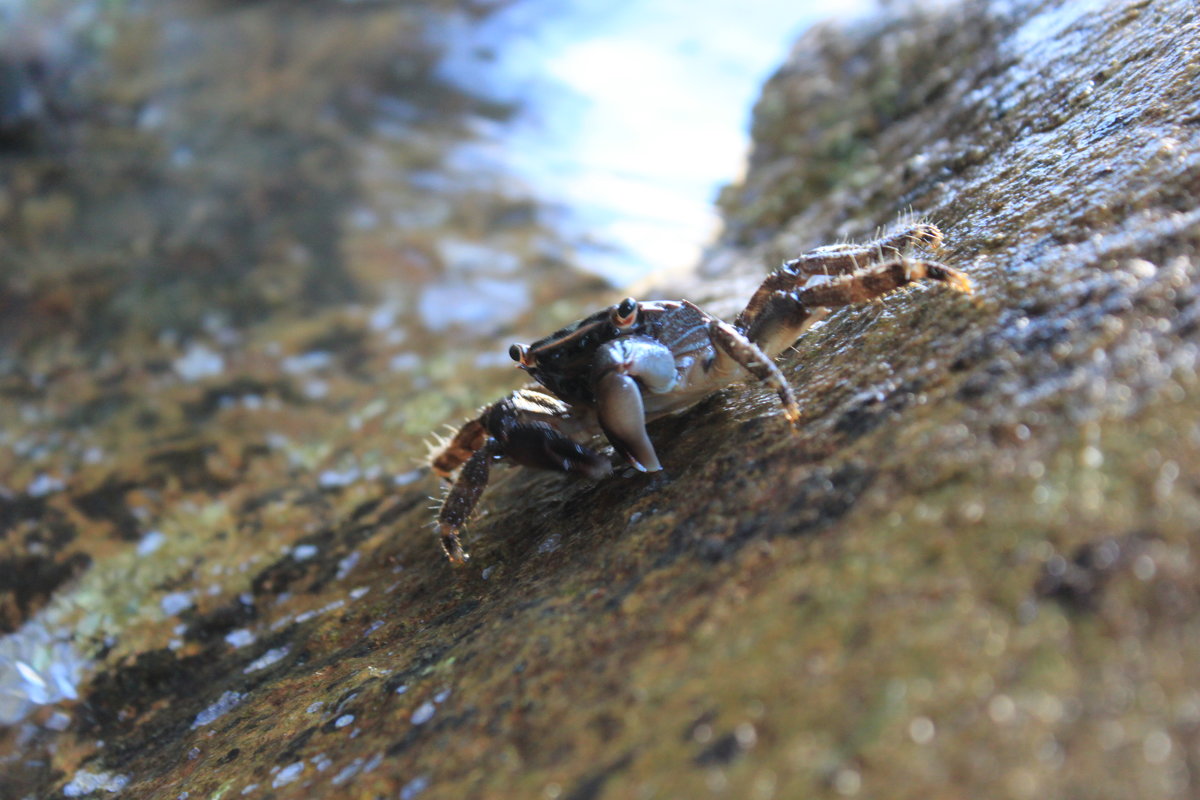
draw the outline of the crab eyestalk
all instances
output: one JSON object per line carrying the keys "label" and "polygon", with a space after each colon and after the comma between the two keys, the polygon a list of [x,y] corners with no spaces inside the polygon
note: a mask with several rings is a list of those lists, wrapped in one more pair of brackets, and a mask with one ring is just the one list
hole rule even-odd
{"label": "crab eyestalk", "polygon": [[509,355],[511,359],[517,362],[519,367],[524,368],[528,368],[535,365],[535,358],[527,345],[515,343],[509,347]]}
{"label": "crab eyestalk", "polygon": [[613,325],[620,330],[624,330],[632,328],[637,321],[638,311],[638,303],[633,297],[627,297],[611,309],[610,319]]}

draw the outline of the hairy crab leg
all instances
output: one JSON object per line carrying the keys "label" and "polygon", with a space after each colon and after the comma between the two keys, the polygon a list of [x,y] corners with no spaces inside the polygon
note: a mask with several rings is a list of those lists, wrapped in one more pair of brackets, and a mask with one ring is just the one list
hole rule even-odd
{"label": "hairy crab leg", "polygon": [[924,247],[934,251],[940,248],[943,238],[941,231],[934,225],[927,223],[918,223],[865,243],[848,243],[824,246],[808,252],[786,262],[783,266],[798,275],[841,274],[855,271],[871,264],[890,259],[902,254],[911,253],[916,247]]}
{"label": "hairy crab leg", "polygon": [[821,247],[786,262],[781,269],[801,278],[817,275],[835,275],[852,273],[871,265],[912,252],[914,248],[922,246],[935,251],[940,247],[943,239],[941,231],[933,224],[923,223],[905,228],[881,238],[862,244],[851,243]]}
{"label": "hairy crab leg", "polygon": [[923,246],[935,250],[940,247],[943,238],[940,230],[932,224],[920,223],[903,229],[882,238],[863,244],[845,244],[822,247],[788,261],[765,279],[755,292],[734,323],[741,330],[747,330],[766,309],[774,295],[790,291],[816,276],[837,276],[851,274],[912,251],[914,247]]}
{"label": "hairy crab leg", "polygon": [[728,323],[714,318],[709,324],[709,335],[715,345],[757,379],[767,382],[777,393],[784,408],[784,413],[789,422],[795,425],[800,416],[799,407],[791,385],[770,356],[741,332]]}
{"label": "hairy crab leg", "polygon": [[919,280],[931,280],[939,282],[954,290],[969,294],[973,291],[969,278],[963,273],[936,261],[896,258],[863,269],[857,272],[838,276],[787,291],[777,291],[764,300],[744,330],[745,336],[773,357],[789,347],[812,324],[826,315],[832,309],[873,300]]}
{"label": "hairy crab leg", "polygon": [[449,479],[454,472],[471,458],[486,442],[487,432],[483,422],[477,418],[464,424],[455,435],[431,461],[431,467],[436,474],[445,479]]}
{"label": "hairy crab leg", "polygon": [[793,293],[797,301],[808,307],[822,307],[833,308],[868,301],[920,280],[931,280],[939,282],[954,290],[968,294],[973,293],[973,287],[968,277],[962,272],[935,261],[900,257],[874,265],[855,273],[845,275],[814,285],[799,288]]}
{"label": "hairy crab leg", "polygon": [[433,461],[433,470],[448,479],[456,468],[460,470],[442,502],[437,521],[442,546],[450,562],[462,565],[469,557],[462,547],[460,533],[470,518],[489,480],[492,463],[503,458],[520,465],[540,469],[580,474],[593,479],[602,478],[612,470],[607,457],[576,441],[559,427],[569,423],[569,407],[556,399],[532,390],[518,390],[514,394],[483,409],[477,419],[468,422]]}
{"label": "hairy crab leg", "polygon": [[459,534],[460,530],[470,516],[488,482],[491,462],[496,458],[497,446],[493,439],[474,453],[463,466],[461,472],[444,499],[437,521],[443,550],[451,563],[458,565],[465,563],[469,556],[463,549]]}

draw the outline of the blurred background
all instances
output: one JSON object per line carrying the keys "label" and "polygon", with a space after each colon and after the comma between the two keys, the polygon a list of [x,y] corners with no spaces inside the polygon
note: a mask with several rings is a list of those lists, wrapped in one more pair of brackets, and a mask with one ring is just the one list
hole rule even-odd
{"label": "blurred background", "polygon": [[76,2],[11,0],[0,7],[1,277],[5,342],[20,350],[66,334],[94,350],[121,342],[186,344],[283,315],[348,303],[374,304],[419,339],[424,331],[492,334],[581,285],[621,287],[658,270],[688,269],[715,231],[714,199],[720,187],[738,176],[745,155],[750,110],[761,84],[818,6],[766,0],[754,4],[716,3],[516,0],[497,2]]}

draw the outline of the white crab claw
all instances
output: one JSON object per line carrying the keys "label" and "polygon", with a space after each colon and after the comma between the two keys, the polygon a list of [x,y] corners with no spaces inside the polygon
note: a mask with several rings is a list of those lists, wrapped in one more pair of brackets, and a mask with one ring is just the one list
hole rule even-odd
{"label": "white crab claw", "polygon": [[601,378],[597,387],[597,408],[599,421],[606,436],[620,454],[624,456],[638,470],[644,472],[656,472],[662,469],[645,429],[644,409],[640,389],[636,381],[629,376],[615,372],[611,372]]}

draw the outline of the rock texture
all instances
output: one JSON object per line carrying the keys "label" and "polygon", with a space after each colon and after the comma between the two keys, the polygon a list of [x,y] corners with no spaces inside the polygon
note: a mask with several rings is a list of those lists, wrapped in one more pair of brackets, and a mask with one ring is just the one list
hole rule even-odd
{"label": "rock texture", "polygon": [[[921,289],[831,316],[782,361],[805,410],[793,436],[767,390],[738,386],[652,428],[667,475],[617,477],[595,484],[509,470],[490,489],[470,530],[471,567],[449,570],[429,528],[430,475],[392,481],[312,479],[310,462],[216,437],[159,443],[153,492],[117,481],[92,486],[82,507],[80,481],[3,501],[11,519],[94,514],[120,530],[128,508],[152,506],[168,539],[154,580],[133,581],[135,555],[110,543],[72,591],[77,605],[111,594],[140,609],[114,632],[115,611],[76,643],[97,661],[61,736],[50,714],[2,739],[14,797],[119,789],[122,797],[668,798],[673,797],[1193,797],[1200,779],[1200,584],[1193,550],[1200,525],[1200,285],[1200,17],[1192,1],[1026,2],[912,8],[808,32],[761,96],[749,174],[721,198],[728,226],[688,294],[734,311],[773,262],[839,238],[864,239],[908,213],[936,221],[946,233],[945,259],[973,275],[975,298]],[[360,452],[392,428],[351,401],[293,412],[290,431],[321,423],[321,453]],[[193,386],[196,415],[228,412]],[[256,422],[242,419],[239,435],[258,442]],[[431,370],[434,389],[453,377]],[[348,406],[354,423],[332,422]]]}

